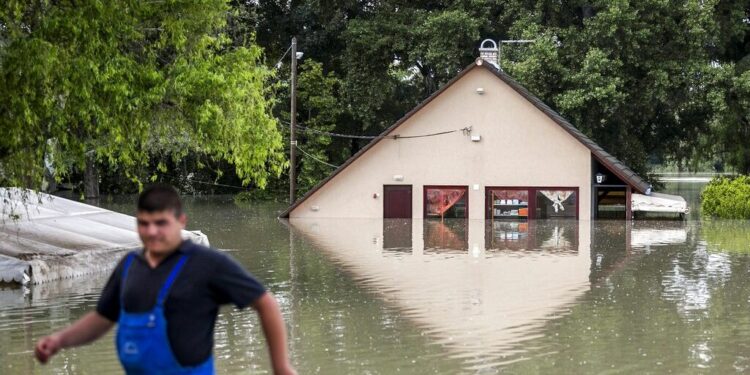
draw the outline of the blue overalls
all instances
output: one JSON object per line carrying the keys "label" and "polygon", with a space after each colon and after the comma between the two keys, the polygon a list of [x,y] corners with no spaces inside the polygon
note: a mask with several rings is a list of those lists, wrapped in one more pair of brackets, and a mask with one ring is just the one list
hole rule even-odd
{"label": "blue overalls", "polygon": [[155,374],[188,374],[195,375],[214,374],[213,356],[200,365],[193,367],[184,367],[179,364],[172,351],[167,332],[167,323],[164,313],[164,304],[170,289],[187,259],[187,255],[182,255],[171,271],[166,281],[159,291],[156,303],[152,310],[144,313],[129,313],[125,311],[123,294],[127,273],[132,262],[135,257],[135,252],[127,256],[123,269],[120,296],[120,314],[116,339],[118,355],[122,365],[128,375]]}

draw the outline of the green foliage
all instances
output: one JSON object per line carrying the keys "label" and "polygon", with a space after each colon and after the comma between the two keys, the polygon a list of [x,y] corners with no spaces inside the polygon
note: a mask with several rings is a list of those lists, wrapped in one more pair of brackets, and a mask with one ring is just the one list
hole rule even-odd
{"label": "green foliage", "polygon": [[[642,175],[647,175],[647,161],[676,164],[682,168],[717,162],[742,171],[750,151],[746,141],[750,127],[745,71],[750,65],[750,7],[744,1],[644,0],[533,2],[522,0],[501,1],[412,1],[388,0],[371,2],[337,1],[324,4],[312,1],[286,2],[271,0],[253,6],[260,43],[281,56],[293,34],[298,36],[306,57],[321,62],[323,70],[341,79],[338,103],[343,110],[334,130],[341,133],[372,134],[381,131],[454,76],[477,56],[478,43],[483,39],[535,39],[534,44],[503,44],[501,67],[570,120],[577,127]],[[336,165],[364,145],[362,141],[333,141],[327,154]]]}
{"label": "green foliage", "polygon": [[731,64],[723,67],[717,75],[717,82],[710,98],[710,102],[716,110],[710,122],[711,130],[706,138],[706,151],[718,155],[728,164],[736,169],[739,173],[750,174],[750,122],[750,70],[740,71],[739,67]]}
{"label": "green foliage", "polygon": [[[491,1],[380,0],[369,3],[351,0],[238,2],[225,0],[111,1],[9,1],[0,12],[0,184],[39,186],[43,174],[42,159],[51,155],[59,179],[82,170],[87,153],[94,155],[107,174],[139,181],[163,178],[187,158],[197,167],[207,167],[216,178],[238,178],[233,182],[285,191],[284,140],[274,117],[288,120],[288,56],[279,71],[267,67],[281,58],[295,35],[305,56],[300,65],[298,117],[302,125],[337,133],[375,135],[402,116],[476,58],[481,39],[534,39],[534,44],[502,44],[502,68],[610,152],[645,176],[649,161],[694,168],[713,162],[746,174],[750,173],[750,50],[750,8],[746,1],[726,0],[642,0],[539,2],[523,0]],[[367,140],[336,139],[304,132],[299,145],[316,158],[338,166],[364,146]],[[301,155],[298,166],[300,190],[305,191],[330,172],[330,168]]]}
{"label": "green foliage", "polygon": [[646,161],[649,157],[659,160],[684,160],[695,156],[698,148],[698,135],[706,132],[713,110],[706,99],[711,90],[716,68],[709,63],[711,50],[705,47],[715,42],[716,23],[715,2],[680,1],[676,3],[657,0],[636,1],[619,0],[612,1],[576,2],[567,5],[524,7],[513,7],[519,16],[512,28],[518,36],[537,39],[539,43],[512,54],[505,65],[508,71],[558,110],[582,131],[643,175],[647,171]]}
{"label": "green foliage", "polygon": [[242,183],[264,187],[270,176],[279,176],[286,163],[280,150],[283,143],[271,110],[272,100],[265,84],[274,74],[262,64],[262,50],[249,39],[245,44],[232,43],[225,35],[229,2],[225,0],[179,1],[45,1],[29,2],[12,0],[0,13],[0,119],[0,185],[41,186],[44,155],[55,155],[51,159],[58,180],[84,168],[87,155],[93,155],[100,165],[138,182],[166,171],[167,160],[178,161],[190,152],[213,162],[225,161],[231,164]]}
{"label": "green foliage", "polygon": [[[298,115],[298,119],[305,127],[323,132],[333,131],[343,111],[338,100],[338,93],[340,89],[341,81],[332,74],[325,74],[320,63],[313,60],[307,60],[302,64],[299,79],[299,103],[302,110]],[[329,162],[327,150],[331,143],[331,137],[327,135],[310,131],[300,133],[298,140],[303,150],[308,154],[301,157],[298,178],[299,194],[303,194],[332,172],[333,168],[321,162]]]}
{"label": "green foliage", "polygon": [[351,105],[353,117],[362,122],[361,130],[371,127],[382,130],[420,101],[451,79],[474,58],[473,51],[480,37],[480,23],[474,15],[460,5],[442,5],[430,6],[421,2],[382,1],[377,3],[361,17],[350,22],[343,36],[346,47],[343,52],[345,58],[344,93],[346,102]]}
{"label": "green foliage", "polygon": [[735,178],[731,178],[719,177],[714,179],[709,183],[701,194],[701,212],[704,216],[728,219],[750,219],[750,176],[740,176]]}

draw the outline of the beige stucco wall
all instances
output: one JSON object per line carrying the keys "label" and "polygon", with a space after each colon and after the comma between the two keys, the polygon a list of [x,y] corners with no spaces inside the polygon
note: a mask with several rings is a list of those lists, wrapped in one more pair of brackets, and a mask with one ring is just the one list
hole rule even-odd
{"label": "beige stucco wall", "polygon": [[[590,180],[591,157],[588,149],[492,73],[483,68],[474,68],[391,133],[405,136],[426,134],[472,126],[472,134],[481,136],[481,142],[472,142],[470,137],[457,133],[432,137],[394,140],[383,139],[290,213],[290,218],[356,218],[378,218],[383,216],[383,184],[404,184],[413,186],[413,218],[423,218],[423,185],[461,185],[469,187],[469,216],[474,219],[484,219],[484,186],[554,186],[579,188],[579,218],[590,218],[591,185]],[[394,175],[403,175],[403,181],[394,181]],[[478,87],[485,88],[483,96],[476,93]]]}

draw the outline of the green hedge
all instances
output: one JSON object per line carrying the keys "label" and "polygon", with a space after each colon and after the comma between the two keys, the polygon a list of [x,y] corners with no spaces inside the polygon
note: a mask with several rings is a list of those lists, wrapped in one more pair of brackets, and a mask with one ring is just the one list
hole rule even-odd
{"label": "green hedge", "polygon": [[702,215],[719,218],[732,219],[750,219],[750,176],[740,176],[733,178],[720,177],[712,180],[706,187],[701,194],[701,209]]}

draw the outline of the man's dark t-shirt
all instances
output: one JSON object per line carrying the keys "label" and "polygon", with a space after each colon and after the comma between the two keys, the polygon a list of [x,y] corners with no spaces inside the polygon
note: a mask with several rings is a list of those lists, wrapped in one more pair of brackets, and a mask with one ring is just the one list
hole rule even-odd
{"label": "man's dark t-shirt", "polygon": [[[189,254],[189,258],[172,286],[165,303],[165,315],[167,322],[167,331],[172,350],[177,360],[184,366],[195,366],[207,360],[212,353],[214,328],[219,306],[231,303],[239,308],[243,308],[251,304],[265,292],[264,287],[232,258],[226,254],[185,240],[178,250],[165,259],[154,269],[150,268],[141,252],[136,256],[129,269],[124,288],[124,303],[126,311],[135,313],[149,311],[154,307],[158,292],[164,284],[170,272],[182,254]],[[120,314],[120,297],[124,259],[117,266],[103,290],[97,306],[97,313],[116,323]]]}

